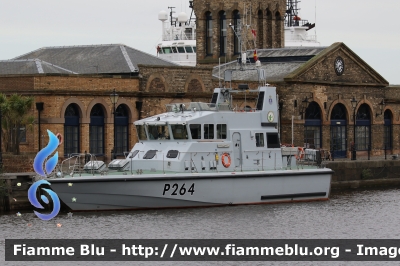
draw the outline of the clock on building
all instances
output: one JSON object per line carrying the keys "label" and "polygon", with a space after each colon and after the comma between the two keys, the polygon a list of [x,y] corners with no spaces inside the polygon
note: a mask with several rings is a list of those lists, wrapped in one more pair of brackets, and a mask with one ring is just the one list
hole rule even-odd
{"label": "clock on building", "polygon": [[336,58],[334,64],[335,71],[338,76],[341,76],[344,72],[345,64],[344,66],[344,61],[340,56]]}

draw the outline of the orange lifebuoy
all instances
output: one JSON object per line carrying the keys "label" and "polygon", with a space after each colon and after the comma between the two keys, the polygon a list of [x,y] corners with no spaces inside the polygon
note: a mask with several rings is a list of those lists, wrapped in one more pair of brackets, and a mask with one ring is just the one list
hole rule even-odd
{"label": "orange lifebuoy", "polygon": [[296,156],[297,161],[298,160],[303,159],[303,158],[305,154],[304,149],[302,147],[298,147],[298,152]]}
{"label": "orange lifebuoy", "polygon": [[[224,167],[226,168],[230,167],[231,163],[231,159],[229,154],[228,153],[224,153],[223,155],[222,153],[221,161]],[[227,158],[228,162],[225,161],[225,158]]]}
{"label": "orange lifebuoy", "polygon": [[59,142],[58,146],[60,146],[63,142],[63,137],[61,133],[57,133],[56,136],[58,138]]}

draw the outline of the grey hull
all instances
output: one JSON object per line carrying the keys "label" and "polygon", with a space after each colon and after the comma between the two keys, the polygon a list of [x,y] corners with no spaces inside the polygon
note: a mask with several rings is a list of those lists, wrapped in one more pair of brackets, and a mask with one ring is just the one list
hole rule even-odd
{"label": "grey hull", "polygon": [[314,169],[308,170],[255,172],[235,173],[202,174],[137,176],[122,175],[116,176],[99,176],[70,178],[50,179],[51,187],[68,207],[76,211],[138,209],[161,208],[196,207],[204,206],[271,203],[302,200],[307,201],[329,199],[332,170],[328,169]]}

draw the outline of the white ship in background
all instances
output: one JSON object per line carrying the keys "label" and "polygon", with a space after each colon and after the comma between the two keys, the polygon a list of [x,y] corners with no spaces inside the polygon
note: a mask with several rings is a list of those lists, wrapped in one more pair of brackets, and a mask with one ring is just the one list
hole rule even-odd
{"label": "white ship in background", "polygon": [[192,12],[190,18],[188,18],[187,14],[183,12],[179,13],[178,17],[174,17],[173,7],[169,7],[170,10],[169,19],[167,11],[161,11],[158,16],[159,19],[162,23],[162,41],[157,46],[157,53],[160,58],[176,63],[183,66],[196,66],[196,22],[193,16],[194,12],[193,11],[192,1],[189,1]]}
{"label": "white ship in background", "polygon": [[317,40],[316,34],[314,35],[309,35],[308,31],[315,28],[315,23],[311,23],[307,20],[302,20],[299,15],[298,0],[287,0],[287,8],[285,18],[285,25],[284,29],[285,37],[285,47],[317,47],[321,45]]}
{"label": "white ship in background", "polygon": [[[196,23],[193,10],[193,1],[189,1],[189,7],[192,11],[190,17],[184,12],[179,13],[177,17],[173,15],[175,14],[174,7],[168,7],[170,10],[169,14],[165,11],[161,11],[158,16],[158,18],[162,23],[162,40],[157,46],[157,53],[160,58],[176,63],[183,66],[196,66]],[[317,40],[316,35],[309,35],[307,32],[315,27],[315,23],[311,23],[306,20],[301,19],[299,16],[298,0],[287,0],[287,8],[285,18],[285,25],[284,29],[285,37],[285,47],[316,47],[321,45]]]}

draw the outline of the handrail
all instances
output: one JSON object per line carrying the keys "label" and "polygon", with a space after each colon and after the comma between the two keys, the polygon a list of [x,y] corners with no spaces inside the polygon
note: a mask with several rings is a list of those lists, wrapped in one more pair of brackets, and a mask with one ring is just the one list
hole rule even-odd
{"label": "handrail", "polygon": [[[71,167],[72,167],[72,170],[70,175],[72,176],[76,173],[74,172],[78,172],[80,175],[81,177],[82,172],[80,168],[85,166],[84,165],[88,162],[91,162],[96,161],[96,156],[90,153],[74,153],[70,155],[70,157],[62,161],[60,167],[61,174],[65,173],[63,171],[64,162],[65,163],[69,162],[68,163],[68,168],[70,171]],[[83,160],[84,164],[82,166],[81,164],[81,160],[83,156]],[[91,172],[91,174],[94,175],[94,170],[92,167]],[[71,166],[71,161],[72,163],[73,159],[75,159],[75,161],[73,165]],[[90,159],[87,161],[86,162],[88,156]],[[78,170],[80,171],[76,171],[76,168],[80,169]]]}

